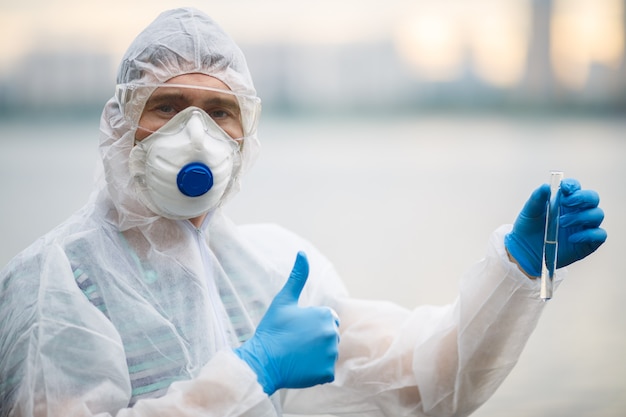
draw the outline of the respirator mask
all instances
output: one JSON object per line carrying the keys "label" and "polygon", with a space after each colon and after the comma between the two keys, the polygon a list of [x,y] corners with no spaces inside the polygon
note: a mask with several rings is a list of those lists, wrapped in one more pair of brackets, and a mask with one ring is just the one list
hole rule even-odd
{"label": "respirator mask", "polygon": [[238,175],[241,167],[240,143],[232,138],[204,111],[196,107],[188,107],[178,113],[160,128],[142,140],[137,142],[131,151],[129,163],[130,172],[140,200],[152,211],[161,216],[172,219],[188,219],[197,217],[219,206]]}

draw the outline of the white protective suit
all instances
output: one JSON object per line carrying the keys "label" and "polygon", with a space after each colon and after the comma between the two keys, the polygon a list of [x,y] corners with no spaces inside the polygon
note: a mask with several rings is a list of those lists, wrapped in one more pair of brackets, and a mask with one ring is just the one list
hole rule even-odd
{"label": "white protective suit", "polygon": [[[463,280],[456,303],[442,307],[424,306],[411,311],[388,302],[351,299],[331,263],[306,241],[274,225],[235,226],[216,208],[197,230],[188,220],[170,220],[156,216],[138,201],[127,163],[134,140],[134,125],[122,116],[117,96],[108,102],[102,116],[100,149],[105,172],[86,206],[11,261],[0,277],[0,416],[216,416],[277,416],[283,414],[333,414],[345,416],[466,416],[487,400],[514,366],[542,311],[537,282],[528,279],[507,258],[503,244],[506,227],[494,232],[485,258],[469,270]],[[281,391],[268,399],[253,372],[231,349],[251,337],[267,306],[288,277],[298,249],[307,252],[311,271],[301,299],[301,305],[328,305],[341,317],[339,353],[335,382],[307,389]],[[237,93],[256,94],[243,55],[230,38],[208,17],[192,8],[164,12],[133,42],[120,67],[118,84],[133,81],[157,83],[185,73],[204,73],[219,79]],[[256,154],[256,138],[251,130],[243,144],[244,172]],[[147,97],[126,111],[137,121]]]}

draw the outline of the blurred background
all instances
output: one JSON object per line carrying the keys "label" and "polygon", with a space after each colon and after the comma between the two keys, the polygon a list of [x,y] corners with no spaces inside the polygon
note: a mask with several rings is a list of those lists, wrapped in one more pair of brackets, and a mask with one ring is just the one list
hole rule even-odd
{"label": "blurred background", "polygon": [[609,240],[595,255],[569,268],[569,277],[546,307],[545,314],[516,367],[491,400],[474,414],[480,417],[511,416],[626,416],[626,284],[618,262],[626,247],[626,225],[622,215],[626,197],[626,0],[359,0],[300,2],[283,0],[185,1],[109,1],[97,4],[74,0],[0,2],[0,266],[81,206],[90,195],[97,158],[99,112],[114,91],[115,71],[122,55],[132,39],[164,9],[192,5],[213,16],[243,48],[264,107],[260,128],[262,156],[244,180],[243,190],[226,208],[236,222],[277,222],[314,242],[336,265],[354,296],[391,300],[410,308],[423,304],[442,304],[454,301],[459,279],[472,263],[481,258],[491,231],[513,221],[532,190],[549,178],[550,169],[559,169],[600,193]]}
{"label": "blurred background", "polygon": [[[285,0],[267,0],[261,5],[252,0],[237,0],[229,2],[189,1],[215,17],[245,50],[266,110],[337,112],[370,110],[377,113],[420,108],[508,108],[536,110],[537,106],[613,113],[626,105],[626,71],[624,51],[624,0],[458,0],[428,1],[422,0],[289,2]],[[0,109],[6,114],[31,109],[75,112],[77,107],[84,111],[100,110],[103,101],[111,95],[111,84],[119,59],[134,36],[161,11],[178,5],[176,1],[137,1],[130,4],[114,0],[104,7],[73,0],[4,2],[1,6],[2,56],[0,63]]]}

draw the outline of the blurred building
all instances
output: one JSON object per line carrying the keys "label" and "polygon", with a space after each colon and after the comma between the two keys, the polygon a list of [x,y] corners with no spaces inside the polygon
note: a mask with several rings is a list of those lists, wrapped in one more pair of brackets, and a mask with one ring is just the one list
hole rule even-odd
{"label": "blurred building", "polygon": [[9,114],[35,110],[41,112],[89,112],[101,110],[105,101],[114,94],[114,78],[112,78],[112,56],[91,51],[63,49],[51,51],[45,50],[35,50],[25,56],[18,64],[15,71],[4,80],[0,89],[0,110]]}

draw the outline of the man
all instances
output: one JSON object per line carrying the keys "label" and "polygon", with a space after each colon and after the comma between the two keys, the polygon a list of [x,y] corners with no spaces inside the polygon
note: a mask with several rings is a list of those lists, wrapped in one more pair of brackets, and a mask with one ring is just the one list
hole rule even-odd
{"label": "man", "polygon": [[[0,416],[278,416],[284,413],[362,416],[411,415],[468,415],[487,400],[514,366],[544,307],[538,295],[546,202],[551,190],[544,184],[533,193],[512,228],[506,226],[493,233],[486,257],[464,277],[458,300],[450,306],[405,309],[390,303],[351,299],[329,261],[306,241],[274,225],[234,226],[220,208],[237,191],[241,177],[258,153],[256,128],[260,107],[243,55],[230,38],[207,16],[192,8],[164,12],[132,43],[119,68],[117,93],[107,104],[102,115],[100,147],[104,171],[87,206],[15,258],[1,274],[0,337]],[[581,189],[575,179],[562,182],[559,268],[595,252],[606,238],[596,192]]]}

